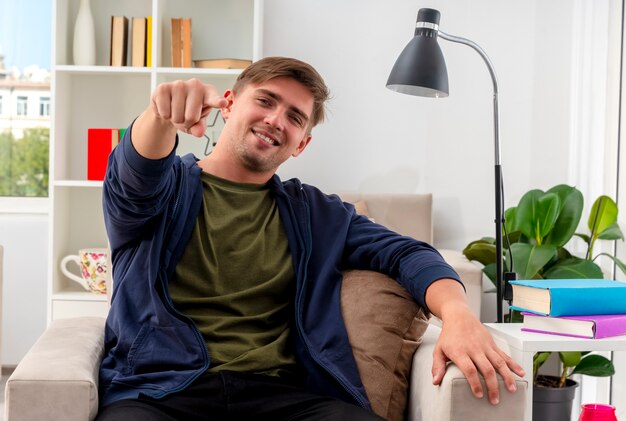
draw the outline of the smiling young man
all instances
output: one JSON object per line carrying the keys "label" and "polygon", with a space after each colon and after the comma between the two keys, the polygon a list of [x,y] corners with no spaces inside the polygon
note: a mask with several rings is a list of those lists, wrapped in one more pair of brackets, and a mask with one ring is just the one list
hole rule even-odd
{"label": "smiling young man", "polygon": [[[501,373],[510,392],[514,390],[513,372],[522,375],[521,367],[500,351],[468,307],[457,275],[430,245],[399,235],[356,214],[354,207],[297,180],[282,181],[274,173],[284,161],[303,152],[310,142],[312,128],[323,120],[328,91],[320,75],[309,65],[294,59],[274,57],[260,60],[243,71],[233,88],[220,95],[213,87],[194,80],[161,84],[154,92],[150,106],[136,119],[111,157],[104,187],[105,220],[112,250],[115,287],[105,333],[105,354],[100,371],[101,420],[337,419],[369,420],[380,419],[372,413],[355,363],[340,312],[339,297],[342,269],[351,268],[371,269],[391,275],[410,292],[419,303],[443,319],[443,329],[434,355],[433,382],[439,384],[450,359],[464,371],[476,396],[483,396],[479,376],[484,376],[490,401],[497,404],[499,393],[496,373]],[[206,118],[212,108],[220,108],[226,123],[212,154],[200,160],[175,156],[178,129],[200,137],[206,129]]]}

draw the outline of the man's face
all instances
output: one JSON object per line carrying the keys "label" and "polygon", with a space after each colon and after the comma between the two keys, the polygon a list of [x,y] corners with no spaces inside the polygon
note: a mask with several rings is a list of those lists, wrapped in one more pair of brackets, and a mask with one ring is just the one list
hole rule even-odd
{"label": "man's face", "polygon": [[313,97],[306,87],[291,78],[281,77],[258,84],[249,84],[236,94],[228,90],[224,96],[229,100],[229,106],[221,110],[227,121],[225,129],[229,149],[242,163],[247,170],[257,173],[274,173],[279,166],[291,156],[297,156],[305,149],[311,138],[308,133],[313,107]]}

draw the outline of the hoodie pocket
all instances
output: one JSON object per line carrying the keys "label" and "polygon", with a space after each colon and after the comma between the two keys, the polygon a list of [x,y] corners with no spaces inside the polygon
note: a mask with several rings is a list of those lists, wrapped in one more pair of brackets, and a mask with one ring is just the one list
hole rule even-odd
{"label": "hoodie pocket", "polygon": [[188,326],[160,327],[145,324],[138,333],[128,353],[127,359],[132,375],[169,371],[181,371],[197,369],[204,365],[203,357],[204,353],[197,341],[193,332]]}

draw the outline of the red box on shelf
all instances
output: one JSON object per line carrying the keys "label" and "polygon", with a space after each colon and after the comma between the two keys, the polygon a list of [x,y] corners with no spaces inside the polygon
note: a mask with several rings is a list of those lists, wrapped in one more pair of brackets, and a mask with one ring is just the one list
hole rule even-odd
{"label": "red box on shelf", "polygon": [[87,180],[101,181],[104,180],[109,155],[115,146],[119,143],[120,137],[120,130],[116,128],[88,128],[88,148],[87,171]]}

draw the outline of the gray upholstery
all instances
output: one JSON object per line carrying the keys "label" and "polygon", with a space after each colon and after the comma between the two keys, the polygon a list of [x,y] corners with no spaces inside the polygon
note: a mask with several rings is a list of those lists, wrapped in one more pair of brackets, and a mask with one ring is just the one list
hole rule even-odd
{"label": "gray upholstery", "polygon": [[449,365],[441,385],[437,387],[432,385],[432,378],[431,369],[434,346],[440,331],[438,326],[430,324],[423,337],[423,341],[414,355],[409,396],[408,413],[408,419],[414,421],[477,421],[496,420],[519,421],[524,419],[524,411],[528,382],[522,378],[517,379],[517,393],[506,392],[503,382],[500,378],[500,403],[496,406],[491,405],[485,396],[481,399],[475,398],[472,394],[467,381],[460,370],[453,364]]}
{"label": "gray upholstery", "polygon": [[97,385],[99,364],[103,354],[104,332],[104,319],[97,316],[55,320],[37,341],[21,361],[7,382],[5,394],[5,420],[20,421],[41,421],[46,420],[83,421],[93,419],[97,413],[98,401]]}

